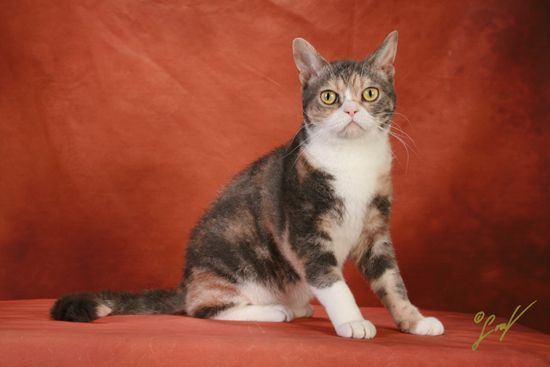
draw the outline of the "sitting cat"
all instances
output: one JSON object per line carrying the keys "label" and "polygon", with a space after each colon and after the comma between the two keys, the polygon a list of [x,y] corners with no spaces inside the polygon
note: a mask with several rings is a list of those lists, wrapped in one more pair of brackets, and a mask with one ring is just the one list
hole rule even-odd
{"label": "sitting cat", "polygon": [[363,317],[342,274],[342,268],[348,257],[354,260],[374,291],[388,309],[400,330],[417,335],[440,335],[445,330],[437,318],[423,316],[409,300],[395,258],[389,230],[389,222],[392,192],[390,172],[392,158],[389,137],[389,132],[396,99],[394,89],[394,61],[397,45],[397,32],[391,32],[378,49],[364,60],[326,62],[307,41],[299,38],[293,41],[293,52],[302,86],[303,125],[290,142],[259,159],[233,179],[206,212],[193,230],[187,249],[184,277],[179,288],[172,290],[150,290],[137,293],[115,292],[84,293],[65,296],[57,300],[50,313],[55,320],[87,322],[106,315],[135,314],[180,314],[209,319],[283,322],[312,315],[310,300],[314,295],[325,308],[337,334],[344,337],[371,338],[376,334],[375,326]]}

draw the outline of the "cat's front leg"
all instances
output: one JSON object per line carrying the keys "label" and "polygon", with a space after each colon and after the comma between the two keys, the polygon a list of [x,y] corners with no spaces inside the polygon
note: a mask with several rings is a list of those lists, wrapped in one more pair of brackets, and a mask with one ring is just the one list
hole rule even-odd
{"label": "cat's front leg", "polygon": [[324,307],[338,336],[351,338],[366,339],[373,338],[376,334],[376,327],[369,321],[364,319],[348,286],[344,280],[340,270],[336,266],[336,260],[333,254],[327,252],[318,258],[310,259],[306,264],[305,268],[307,280],[313,293]]}
{"label": "cat's front leg", "polygon": [[384,235],[377,238],[358,260],[359,266],[362,273],[369,281],[373,290],[390,312],[396,324],[401,331],[419,335],[440,335],[444,333],[444,328],[442,323],[437,319],[433,317],[424,317],[414,305],[409,300],[405,286],[397,265],[394,252],[393,247],[388,235]]}

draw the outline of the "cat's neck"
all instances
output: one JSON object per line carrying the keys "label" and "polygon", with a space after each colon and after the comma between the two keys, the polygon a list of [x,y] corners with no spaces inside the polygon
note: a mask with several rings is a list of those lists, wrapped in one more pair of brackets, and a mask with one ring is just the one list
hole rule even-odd
{"label": "cat's neck", "polygon": [[333,175],[337,174],[352,175],[361,174],[365,171],[379,175],[388,174],[391,168],[391,162],[392,158],[390,142],[387,134],[367,134],[355,139],[343,139],[335,137],[324,137],[314,136],[310,138],[304,146],[304,153],[306,157],[314,167],[324,170]]}

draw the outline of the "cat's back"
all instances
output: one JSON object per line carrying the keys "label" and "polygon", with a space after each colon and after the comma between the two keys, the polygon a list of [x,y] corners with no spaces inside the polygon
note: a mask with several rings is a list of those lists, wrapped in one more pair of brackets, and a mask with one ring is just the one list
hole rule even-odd
{"label": "cat's back", "polygon": [[[204,240],[213,241],[212,237],[218,238],[218,243],[223,239],[229,239],[234,237],[235,232],[242,232],[242,236],[245,232],[251,237],[253,233],[248,229],[255,228],[257,222],[267,219],[264,214],[268,212],[272,213],[277,206],[281,190],[280,185],[283,175],[283,159],[286,147],[281,146],[264,155],[236,174],[230,181],[219,193],[217,197],[203,215],[195,227],[191,236],[191,247],[196,242],[200,242]],[[279,221],[275,218],[268,218],[272,221]]]}

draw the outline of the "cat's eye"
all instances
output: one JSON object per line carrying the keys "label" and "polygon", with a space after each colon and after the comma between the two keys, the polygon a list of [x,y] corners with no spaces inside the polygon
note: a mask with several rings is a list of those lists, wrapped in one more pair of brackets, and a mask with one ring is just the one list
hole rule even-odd
{"label": "cat's eye", "polygon": [[373,87],[369,87],[364,90],[362,94],[363,99],[368,102],[372,102],[376,100],[379,96],[379,91],[377,88]]}
{"label": "cat's eye", "polygon": [[320,98],[323,103],[327,105],[331,105],[335,103],[338,99],[338,97],[337,93],[331,90],[324,90],[326,91],[322,91],[320,95]]}

